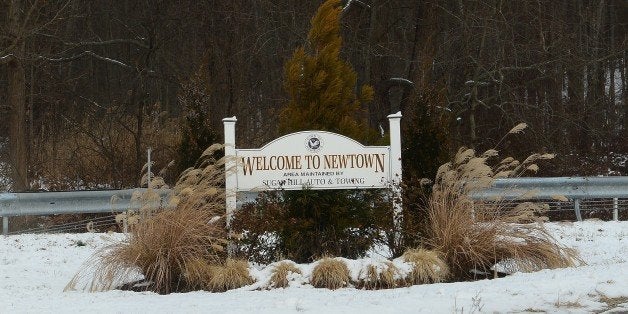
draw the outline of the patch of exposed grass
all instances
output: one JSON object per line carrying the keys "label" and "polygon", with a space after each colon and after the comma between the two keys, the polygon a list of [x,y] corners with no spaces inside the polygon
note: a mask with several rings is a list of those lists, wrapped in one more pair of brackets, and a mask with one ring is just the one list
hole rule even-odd
{"label": "patch of exposed grass", "polygon": [[628,296],[613,297],[609,297],[605,295],[601,295],[599,299],[599,301],[605,303],[608,307],[610,309],[614,308],[622,304],[628,304]]}
{"label": "patch of exposed grass", "polygon": [[556,300],[558,301],[554,302],[554,306],[557,308],[577,309],[585,307],[578,301],[564,301]]}

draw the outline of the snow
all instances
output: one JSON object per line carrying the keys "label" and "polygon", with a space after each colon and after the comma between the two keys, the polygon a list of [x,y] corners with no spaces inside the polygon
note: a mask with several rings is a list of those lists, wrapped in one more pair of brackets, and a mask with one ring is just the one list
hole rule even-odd
{"label": "snow", "polygon": [[0,161],[0,192],[8,191],[10,187],[10,180],[8,174],[9,168],[7,164],[3,162]]}
{"label": "snow", "polygon": [[[79,312],[102,313],[196,313],[217,312],[240,313],[292,313],[301,312],[324,313],[441,313],[464,312],[533,312],[540,311],[565,313],[608,312],[628,312],[628,222],[585,221],[572,223],[548,223],[547,227],[560,244],[577,249],[587,265],[565,269],[545,270],[533,273],[517,273],[504,278],[471,282],[429,284],[395,289],[372,291],[347,288],[337,290],[317,289],[307,284],[304,276],[294,276],[289,288],[269,290],[260,289],[270,274],[269,267],[252,269],[252,273],[260,281],[250,286],[222,293],[196,292],[161,295],[148,292],[114,291],[92,293],[81,291],[63,292],[64,287],[89,257],[101,247],[125,239],[123,234],[53,234],[0,236],[0,313],[66,313]],[[350,266],[353,272],[369,260],[356,260]],[[298,265],[307,274],[306,268],[314,265]],[[604,301],[613,300],[616,304],[608,306]]]}

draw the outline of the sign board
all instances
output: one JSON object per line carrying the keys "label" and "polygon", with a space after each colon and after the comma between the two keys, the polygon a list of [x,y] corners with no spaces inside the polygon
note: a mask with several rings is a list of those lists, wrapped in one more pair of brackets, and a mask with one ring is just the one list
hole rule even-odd
{"label": "sign board", "polygon": [[390,148],[386,146],[364,146],[358,142],[345,136],[325,131],[305,131],[286,135],[271,142],[259,149],[236,149],[237,176],[237,191],[255,191],[272,189],[299,190],[304,188],[315,189],[386,188],[390,180]]}
{"label": "sign board", "polygon": [[[227,225],[229,227],[232,215],[236,208],[236,196],[238,192],[249,191],[278,190],[325,189],[390,188],[396,193],[400,192],[399,184],[402,176],[400,126],[401,112],[388,116],[390,127],[390,146],[364,146],[358,142],[345,136],[325,131],[306,131],[289,134],[274,140],[259,149],[236,149],[235,130],[236,117],[223,118],[225,142],[226,197]],[[401,204],[397,202],[394,206],[394,213],[398,217],[401,211]]]}

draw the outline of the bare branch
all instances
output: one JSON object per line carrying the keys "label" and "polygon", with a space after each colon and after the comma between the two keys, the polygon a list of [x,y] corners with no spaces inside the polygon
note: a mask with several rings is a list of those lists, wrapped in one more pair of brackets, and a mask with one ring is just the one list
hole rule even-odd
{"label": "bare branch", "polygon": [[89,41],[73,43],[63,43],[66,45],[70,45],[78,47],[79,46],[87,46],[89,45],[96,46],[114,44],[130,44],[138,46],[144,48],[149,49],[150,47],[142,41],[130,39],[110,39],[112,40],[96,41]]}
{"label": "bare branch", "polygon": [[91,51],[85,51],[81,53],[70,57],[60,58],[52,58],[41,56],[37,59],[41,59],[54,62],[67,62],[71,61],[87,56],[91,56],[102,61],[108,62],[117,65],[127,68],[132,68],[132,67],[120,61],[114,59],[101,56]]}
{"label": "bare branch", "polygon": [[387,81],[393,86],[402,86],[406,88],[410,88],[414,87],[414,83],[411,81],[407,79],[403,78],[389,78]]}
{"label": "bare branch", "polygon": [[38,29],[42,29],[47,27],[51,24],[59,19],[59,17],[63,11],[67,9],[71,2],[71,0],[67,0],[55,13],[55,15],[45,23],[41,25]]}
{"label": "bare branch", "polygon": [[10,53],[6,55],[0,57],[0,65],[4,64],[9,62],[15,58],[15,55],[14,55]]}
{"label": "bare branch", "polygon": [[367,4],[359,0],[348,0],[344,7],[342,8],[342,12],[343,14],[347,12],[352,6],[354,3],[362,7],[370,10],[371,9],[370,5]]}

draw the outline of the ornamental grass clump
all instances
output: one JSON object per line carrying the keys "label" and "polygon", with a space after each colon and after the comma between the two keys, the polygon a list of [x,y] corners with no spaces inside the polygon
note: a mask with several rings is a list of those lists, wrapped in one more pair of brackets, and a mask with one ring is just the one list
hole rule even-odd
{"label": "ornamental grass clump", "polygon": [[310,284],[317,288],[327,288],[333,290],[348,286],[350,282],[350,273],[346,264],[340,260],[332,258],[324,258],[318,262],[312,271]]}
{"label": "ornamental grass clump", "polygon": [[371,264],[365,267],[365,269],[361,271],[358,282],[356,283],[356,287],[368,290],[388,289],[405,285],[401,282],[401,276],[399,270],[392,262],[388,261],[384,263],[375,265]]}
{"label": "ornamental grass clump", "polygon": [[213,264],[209,263],[205,260],[201,258],[193,258],[185,263],[185,267],[183,270],[183,276],[190,290],[208,290],[207,287],[209,282],[213,276]]}
{"label": "ornamental grass clump", "polygon": [[411,270],[407,275],[404,281],[407,285],[416,285],[421,284],[436,283],[445,281],[450,276],[449,268],[443,259],[439,255],[437,252],[424,249],[409,249],[400,258],[407,263],[411,264]]}
{"label": "ornamental grass clump", "polygon": [[[212,265],[223,265],[226,257],[225,249],[227,235],[224,227],[225,193],[222,183],[224,179],[224,159],[214,159],[216,149],[220,149],[221,145],[212,145],[203,154],[196,168],[186,170],[176,184],[168,205],[139,215],[139,219],[131,226],[127,240],[107,247],[96,254],[72,280],[65,289],[73,289],[93,272],[93,278],[87,278],[86,288],[92,291],[99,291],[120,288],[124,284],[141,278],[143,289],[164,294],[185,291],[207,286],[206,281],[216,278],[214,271],[207,268]],[[230,283],[222,285],[218,283],[214,286],[231,287]],[[225,271],[230,275],[238,271]],[[223,278],[223,282],[229,281]]]}
{"label": "ornamental grass clump", "polygon": [[[496,271],[494,266],[499,263],[507,271],[533,271],[546,268],[568,267],[580,262],[575,251],[560,246],[545,229],[539,216],[540,209],[547,207],[526,205],[513,208],[507,205],[506,201],[498,199],[486,203],[475,201],[468,195],[479,189],[490,187],[495,179],[499,178],[520,176],[527,172],[534,172],[538,170],[537,161],[554,158],[553,154],[532,154],[521,162],[509,156],[491,165],[490,161],[498,157],[498,153],[494,148],[479,155],[473,149],[461,148],[455,156],[452,162],[442,165],[438,170],[432,192],[426,206],[427,218],[424,228],[425,243],[427,247],[441,253],[455,280],[476,279],[479,273],[483,278]],[[512,129],[508,134],[519,133],[526,127],[523,123]]]}
{"label": "ornamental grass clump", "polygon": [[215,266],[211,266],[209,281],[204,286],[208,291],[217,292],[222,292],[243,287],[254,283],[255,281],[250,275],[247,261],[243,260],[227,259],[223,264]]}
{"label": "ornamental grass clump", "polygon": [[[100,291],[118,288],[120,284],[133,279],[138,272],[143,278],[146,289],[164,294],[192,289],[196,284],[186,281],[185,271],[190,263],[198,263],[200,259],[206,263],[216,263],[223,260],[225,240],[221,236],[223,227],[211,222],[213,215],[205,211],[189,209],[180,210],[165,210],[137,222],[126,241],[109,246],[97,254],[94,260],[89,261],[95,264],[94,271],[94,277],[88,285],[89,291]],[[68,287],[73,286],[82,275],[78,275]]]}
{"label": "ornamental grass clump", "polygon": [[296,266],[293,262],[286,261],[282,261],[274,266],[273,268],[271,277],[269,281],[269,288],[284,288],[289,287],[290,277],[296,274],[301,275],[302,273]]}
{"label": "ornamental grass clump", "polygon": [[196,259],[186,263],[184,276],[189,286],[194,289],[201,289],[213,292],[223,292],[228,290],[235,289],[254,283],[254,279],[250,275],[247,261],[242,260],[228,259],[223,264],[210,263],[202,259]]}
{"label": "ornamental grass clump", "polygon": [[475,204],[451,193],[441,194],[440,199],[431,199],[428,210],[429,216],[426,231],[426,244],[432,249],[442,252],[444,259],[452,272],[453,278],[459,280],[476,279],[479,274],[483,278],[494,273],[496,264],[507,265],[505,271],[509,272],[522,271],[534,271],[547,268],[569,267],[580,261],[575,251],[559,246],[540,222],[524,224],[513,224],[511,212],[496,213],[493,208]]}

